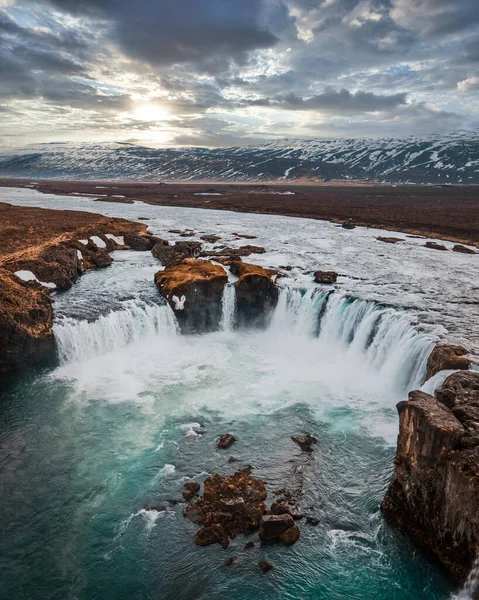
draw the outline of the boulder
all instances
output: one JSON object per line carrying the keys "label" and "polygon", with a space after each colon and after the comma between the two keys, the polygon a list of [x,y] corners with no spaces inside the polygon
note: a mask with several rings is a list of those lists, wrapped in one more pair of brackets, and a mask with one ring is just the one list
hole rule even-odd
{"label": "boulder", "polygon": [[203,251],[200,256],[213,258],[214,257],[239,257],[248,256],[252,254],[264,254],[266,251],[264,247],[258,246],[247,245],[236,248],[224,246],[220,246],[211,251]]}
{"label": "boulder", "polygon": [[258,565],[263,573],[266,573],[273,569],[274,567],[272,563],[267,561],[260,561],[259,560]]}
{"label": "boulder", "polygon": [[230,567],[232,566],[234,561],[234,557],[228,557],[228,558],[225,563],[226,567]]}
{"label": "boulder", "polygon": [[220,524],[215,524],[209,527],[205,527],[197,531],[195,538],[195,544],[201,546],[206,546],[211,545],[215,543],[220,543],[225,550],[229,544],[229,540],[225,530]]}
{"label": "boulder", "polygon": [[313,436],[307,434],[305,435],[300,435],[292,436],[291,439],[297,444],[298,444],[303,452],[311,452],[314,450],[313,446],[317,443],[317,439]]}
{"label": "boulder", "polygon": [[458,244],[457,244],[453,246],[452,250],[456,252],[471,254],[477,254],[477,252],[475,249]]}
{"label": "boulder", "polygon": [[273,312],[277,304],[279,293],[276,284],[276,280],[279,274],[277,271],[238,261],[234,262],[230,265],[230,271],[239,278],[235,284],[236,296],[236,327],[257,327],[264,328],[269,324]]}
{"label": "boulder", "polygon": [[425,243],[425,247],[432,249],[440,250],[445,251],[447,250],[446,246],[439,244],[438,243],[429,241]]}
{"label": "boulder", "polygon": [[427,364],[427,373],[426,378],[429,379],[437,373],[443,370],[468,369],[473,362],[465,356],[470,352],[465,347],[447,344],[437,344],[429,356]]}
{"label": "boulder", "polygon": [[254,542],[252,541],[250,541],[245,544],[244,549],[247,550],[253,549],[255,546]]}
{"label": "boulder", "polygon": [[353,224],[349,222],[345,222],[343,223],[342,224],[342,228],[345,229],[351,230],[355,228],[356,226]]}
{"label": "boulder", "polygon": [[219,439],[217,443],[217,447],[221,449],[226,449],[230,447],[235,441],[236,443],[236,439],[233,435],[229,434],[223,434]]}
{"label": "boulder", "polygon": [[201,333],[219,330],[222,313],[222,293],[228,279],[226,273],[222,267],[203,260],[187,258],[181,264],[167,267],[155,275],[155,282],[161,294],[168,302],[174,311],[178,322],[183,333]]}
{"label": "boulder", "polygon": [[280,539],[281,535],[288,529],[294,527],[294,521],[291,515],[287,514],[280,515],[265,515],[261,518],[259,529],[260,537],[265,541],[270,541]]}
{"label": "boulder", "polygon": [[314,274],[314,279],[315,283],[326,284],[332,284],[336,283],[338,277],[338,273],[331,271],[316,271]]}
{"label": "boulder", "polygon": [[215,243],[221,239],[221,236],[220,236],[212,234],[210,235],[204,235],[199,238],[208,243]]}
{"label": "boulder", "polygon": [[300,529],[295,525],[289,528],[280,535],[280,539],[284,544],[288,545],[292,545],[296,543],[300,536]]}

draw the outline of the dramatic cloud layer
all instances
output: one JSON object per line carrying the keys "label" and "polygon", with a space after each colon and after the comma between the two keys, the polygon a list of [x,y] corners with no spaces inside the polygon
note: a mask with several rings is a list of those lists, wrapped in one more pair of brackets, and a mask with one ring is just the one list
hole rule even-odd
{"label": "dramatic cloud layer", "polygon": [[276,137],[377,136],[439,133],[460,128],[477,128],[479,121],[479,13],[476,0],[265,0],[88,0],[0,0],[0,133],[2,146],[28,142],[73,139],[135,141],[155,145],[229,145],[251,143]]}

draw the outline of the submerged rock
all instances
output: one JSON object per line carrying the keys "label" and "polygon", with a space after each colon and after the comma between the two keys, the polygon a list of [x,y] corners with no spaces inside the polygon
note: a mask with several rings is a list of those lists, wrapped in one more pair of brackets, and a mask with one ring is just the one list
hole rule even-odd
{"label": "submerged rock", "polygon": [[327,284],[332,284],[336,283],[338,277],[338,273],[331,271],[316,271],[314,274],[314,280],[316,283]]}
{"label": "submerged rock", "polygon": [[231,567],[233,565],[234,561],[234,557],[228,557],[228,558],[225,563],[225,564],[227,567]]}
{"label": "submerged rock", "polygon": [[[393,478],[382,504],[382,509],[387,519],[398,525],[415,540],[432,552],[460,580],[464,580],[471,568],[479,550],[479,373],[472,371],[454,373],[447,379],[443,389],[434,397],[419,391],[410,392],[409,400],[398,404],[400,426]],[[447,392],[447,406],[441,399],[442,392]]]}
{"label": "submerged rock", "polygon": [[350,230],[355,229],[356,226],[352,223],[348,222],[345,222],[341,225],[343,229],[348,229]]}
{"label": "submerged rock", "polygon": [[186,259],[180,264],[166,268],[155,275],[155,282],[160,292],[173,309],[181,329],[185,333],[200,333],[213,331],[219,329],[222,312],[222,296],[224,287],[228,279],[226,273],[222,267],[203,260],[195,259]]}
{"label": "submerged rock", "polygon": [[183,498],[187,501],[189,501],[192,499],[196,496],[197,496],[200,490],[200,484],[196,482],[188,482],[184,484]]}
{"label": "submerged rock", "polygon": [[276,280],[279,274],[276,270],[269,269],[243,262],[233,262],[230,267],[230,271],[238,277],[235,287],[236,295],[236,325],[239,327],[266,327],[269,323],[273,312],[277,304],[279,295],[278,289],[276,285]]}
{"label": "submerged rock", "polygon": [[303,452],[311,452],[314,450],[313,446],[317,443],[317,439],[309,434],[304,435],[300,435],[292,436],[291,439],[297,444],[298,444]]}
{"label": "submerged rock", "polygon": [[232,444],[236,442],[236,438],[233,435],[229,434],[223,434],[219,439],[217,443],[217,447],[221,449],[225,449],[229,448]]}
{"label": "submerged rock", "polygon": [[258,564],[263,573],[266,573],[273,569],[274,567],[272,563],[267,561],[259,561]]}
{"label": "submerged rock", "polygon": [[469,352],[465,347],[447,344],[437,344],[429,356],[427,364],[427,373],[426,378],[429,379],[437,373],[443,370],[468,369],[473,361],[466,357]]}

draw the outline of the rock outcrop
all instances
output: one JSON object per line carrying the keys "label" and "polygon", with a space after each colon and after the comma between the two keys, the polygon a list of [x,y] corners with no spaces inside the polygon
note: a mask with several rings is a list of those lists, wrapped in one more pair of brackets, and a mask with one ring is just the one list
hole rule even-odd
{"label": "rock outcrop", "polygon": [[185,333],[201,333],[214,331],[219,329],[222,315],[222,293],[228,279],[225,271],[222,267],[200,259],[185,258],[180,264],[167,267],[155,275],[155,282],[161,294],[168,302],[174,311],[181,330]]}
{"label": "rock outcrop", "polygon": [[86,270],[110,265],[112,259],[107,252],[117,249],[151,248],[157,239],[147,233],[146,225],[84,212],[51,210],[35,208],[18,207],[0,203],[0,372],[6,372],[47,360],[54,353],[54,339],[52,329],[53,310],[49,290],[66,290]]}
{"label": "rock outcrop", "polygon": [[419,391],[410,392],[409,400],[398,404],[400,427],[393,479],[382,504],[382,509],[387,519],[396,524],[421,545],[434,553],[441,562],[460,580],[465,579],[479,551],[479,373],[472,371],[460,371],[448,377],[442,389],[436,392],[435,397]]}
{"label": "rock outcrop", "polygon": [[236,327],[255,327],[264,328],[269,324],[273,311],[277,304],[279,293],[276,284],[276,280],[279,275],[278,271],[238,261],[230,264],[230,271],[239,278],[235,284],[236,298]]}
{"label": "rock outcrop", "polygon": [[177,242],[173,245],[170,245],[166,240],[160,240],[152,249],[153,256],[159,260],[165,267],[178,265],[187,258],[196,258],[200,253],[202,245],[201,243],[192,241],[188,242]]}
{"label": "rock outcrop", "polygon": [[437,344],[429,356],[427,366],[427,373],[426,378],[428,379],[437,373],[443,370],[455,370],[457,369],[468,370],[472,362],[467,356],[469,352],[465,347],[447,344]]}
{"label": "rock outcrop", "polygon": [[[288,546],[293,544],[300,538],[300,531],[291,515],[287,512],[276,513],[272,511],[268,511],[265,503],[267,492],[264,482],[252,476],[252,467],[245,467],[232,475],[222,476],[215,474],[205,480],[203,495],[196,499],[185,507],[183,514],[187,519],[202,526],[195,535],[195,543],[202,546],[218,543],[225,549],[229,546],[229,539],[233,539],[239,534],[258,529],[262,540],[266,542],[275,540],[279,540]],[[249,549],[255,546],[251,542],[244,548]]]}
{"label": "rock outcrop", "polygon": [[326,284],[333,284],[337,281],[338,273],[331,271],[316,271],[314,274],[314,279],[315,283]]}
{"label": "rock outcrop", "polygon": [[52,301],[48,290],[38,284],[27,284],[16,278],[4,270],[0,270],[0,373],[15,370],[25,366],[32,365],[53,355],[55,346],[52,329],[53,315]]}

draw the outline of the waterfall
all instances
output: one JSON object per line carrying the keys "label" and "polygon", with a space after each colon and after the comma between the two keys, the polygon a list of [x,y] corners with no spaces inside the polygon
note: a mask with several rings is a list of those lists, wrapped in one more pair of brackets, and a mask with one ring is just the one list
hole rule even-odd
{"label": "waterfall", "polygon": [[479,554],[475,560],[463,588],[462,588],[458,594],[454,594],[451,596],[451,600],[474,600],[478,597],[479,589]]}
{"label": "waterfall", "polygon": [[53,328],[58,350],[59,358],[61,363],[69,363],[108,353],[118,348],[154,335],[171,335],[176,333],[176,320],[170,307],[166,305],[161,306],[136,300],[130,300],[124,303],[124,308],[101,316],[96,321],[79,320],[68,317],[62,317],[55,323]]}
{"label": "waterfall", "polygon": [[222,298],[222,306],[221,329],[224,331],[232,331],[234,324],[236,308],[236,292],[234,284],[230,283],[224,286]]}
{"label": "waterfall", "polygon": [[318,336],[319,340],[327,344],[340,344],[347,353],[360,357],[376,369],[379,375],[387,379],[400,389],[407,390],[419,387],[424,381],[428,357],[434,345],[435,337],[419,331],[413,314],[404,310],[382,306],[370,301],[354,299],[337,292],[326,293],[317,289],[313,289],[305,291],[284,287],[281,292],[272,327],[279,328],[293,328],[298,334]]}

